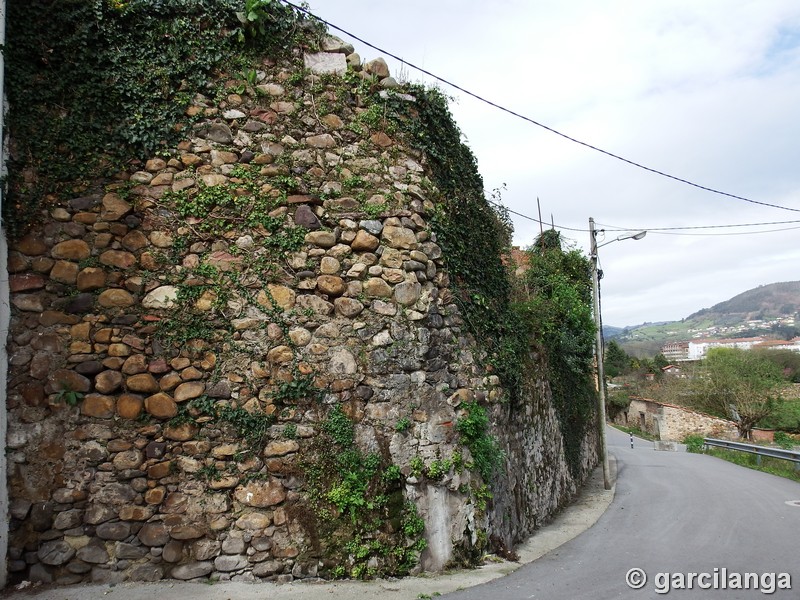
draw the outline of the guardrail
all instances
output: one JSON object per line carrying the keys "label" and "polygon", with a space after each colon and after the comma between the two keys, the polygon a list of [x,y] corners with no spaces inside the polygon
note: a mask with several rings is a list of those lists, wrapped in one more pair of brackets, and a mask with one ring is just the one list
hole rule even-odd
{"label": "guardrail", "polygon": [[795,470],[800,471],[800,452],[791,450],[787,450],[779,448],[759,446],[743,443],[711,438],[704,438],[704,447],[710,446],[756,454],[757,457],[756,462],[760,465],[762,456],[790,461],[795,463]]}

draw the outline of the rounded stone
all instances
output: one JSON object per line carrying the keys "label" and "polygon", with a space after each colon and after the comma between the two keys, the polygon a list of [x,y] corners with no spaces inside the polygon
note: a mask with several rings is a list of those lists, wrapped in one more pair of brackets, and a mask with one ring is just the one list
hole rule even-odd
{"label": "rounded stone", "polygon": [[145,492],[144,497],[146,503],[152,505],[157,505],[162,503],[166,494],[166,491],[164,487],[157,487],[149,489]]}
{"label": "rounded stone", "polygon": [[121,307],[129,307],[135,304],[135,299],[128,291],[121,289],[113,288],[103,291],[98,298],[98,302],[101,306],[106,308]]}
{"label": "rounded stone", "polygon": [[119,514],[119,518],[126,521],[147,521],[153,514],[153,509],[150,507],[145,507],[133,505],[121,507]]}
{"label": "rounded stone", "polygon": [[363,229],[358,231],[355,238],[351,244],[351,248],[355,251],[360,252],[372,252],[377,249],[380,244],[380,240],[375,236]]}
{"label": "rounded stone", "polygon": [[147,475],[149,479],[157,480],[166,477],[170,474],[172,469],[172,465],[171,461],[164,461],[166,462],[157,463],[148,467],[147,471]]}
{"label": "rounded stone", "polygon": [[83,400],[81,407],[81,413],[85,416],[105,419],[109,419],[113,417],[115,410],[115,403],[113,398],[102,394],[88,394]]}
{"label": "rounded stone", "polygon": [[199,527],[195,525],[180,525],[172,528],[170,531],[171,538],[179,540],[191,540],[200,538],[205,535],[203,530]]}
{"label": "rounded stone", "polygon": [[182,382],[182,380],[179,373],[175,372],[170,372],[163,376],[159,381],[160,391],[170,391],[174,389]]}
{"label": "rounded stone", "polygon": [[170,233],[165,231],[154,231],[150,233],[149,239],[151,243],[155,246],[161,248],[170,248],[173,244],[173,239]]}
{"label": "rounded stone", "polygon": [[109,250],[100,254],[99,261],[104,265],[122,269],[128,269],[132,267],[136,264],[136,256],[129,252],[114,250]]}
{"label": "rounded stone", "polygon": [[86,377],[70,369],[59,369],[49,374],[47,391],[51,393],[55,393],[63,391],[86,393],[91,389],[91,381]]}
{"label": "rounded stone", "polygon": [[298,297],[296,305],[299,311],[304,311],[309,310],[319,315],[325,316],[329,315],[333,312],[334,308],[333,304],[314,294],[303,294]]}
{"label": "rounded stone", "polygon": [[297,441],[293,440],[275,440],[268,443],[263,453],[266,458],[283,456],[299,451],[299,445]]}
{"label": "rounded stone", "polygon": [[332,257],[326,256],[322,258],[320,265],[320,272],[325,275],[333,275],[339,272],[341,265],[340,261]]}
{"label": "rounded stone", "polygon": [[[79,270],[78,264],[70,261],[58,260],[54,265],[49,274],[51,279],[58,282],[68,284],[74,284],[76,283]],[[12,292],[16,290],[12,288]]]}
{"label": "rounded stone", "polygon": [[178,287],[168,285],[158,287],[147,294],[142,301],[142,306],[149,309],[161,309],[170,308],[174,306],[177,299]]}
{"label": "rounded stone", "polygon": [[420,283],[407,282],[396,285],[394,292],[394,299],[400,304],[404,306],[408,306],[412,305],[420,298],[422,287]]}
{"label": "rounded stone", "polygon": [[70,560],[75,554],[76,550],[66,542],[61,540],[42,543],[37,552],[37,556],[43,564],[54,566],[59,566],[64,564]]}
{"label": "rounded stone", "polygon": [[267,356],[268,361],[274,364],[279,364],[288,363],[292,361],[294,357],[293,350],[288,346],[282,345],[271,349],[268,353]]}
{"label": "rounded stone", "polygon": [[205,391],[205,383],[201,381],[191,381],[180,384],[174,391],[173,395],[176,402],[182,402],[196,398],[202,395]]}
{"label": "rounded stone", "polygon": [[117,453],[112,462],[112,463],[117,470],[134,469],[138,469],[141,465],[144,459],[142,453],[138,450],[132,449],[126,451]]}
{"label": "rounded stone", "polygon": [[364,305],[358,300],[351,298],[345,298],[337,298],[334,302],[335,309],[337,313],[345,317],[351,318],[356,316],[364,310]]}
{"label": "rounded stone", "polygon": [[47,246],[42,240],[32,233],[26,235],[17,241],[14,246],[14,249],[28,256],[39,256],[45,254],[47,251]]}
{"label": "rounded stone", "polygon": [[96,531],[96,535],[102,539],[121,541],[126,539],[131,534],[131,527],[129,523],[123,522],[106,522],[97,526]]}
{"label": "rounded stone", "polygon": [[126,386],[129,391],[152,394],[157,393],[160,389],[159,384],[155,377],[149,373],[138,373],[127,378],[126,382]]}
{"label": "rounded stone", "polygon": [[289,331],[289,337],[293,344],[297,346],[305,346],[309,344],[312,338],[312,335],[310,331],[304,328],[294,328]]}
{"label": "rounded stone", "polygon": [[238,488],[234,492],[234,498],[239,502],[248,506],[259,508],[263,508],[273,506],[281,503],[286,497],[286,490],[278,479],[272,479],[268,481],[254,481]]}
{"label": "rounded stone", "polygon": [[[126,375],[134,375],[148,372],[148,356],[141,354],[135,354],[126,359],[121,369],[122,373]],[[155,389],[154,392],[159,390]]]}
{"label": "rounded stone", "polygon": [[87,563],[94,564],[103,564],[109,561],[109,554],[103,546],[95,544],[90,544],[79,549],[76,554],[77,558]]}
{"label": "rounded stone", "polygon": [[126,419],[136,419],[141,415],[144,403],[142,397],[131,394],[121,394],[117,400],[117,405],[116,409],[119,416]]}
{"label": "rounded stone", "polygon": [[195,579],[209,575],[214,569],[213,563],[206,561],[200,561],[180,565],[172,569],[170,576],[175,579],[182,580],[190,580]]}
{"label": "rounded stone", "polygon": [[162,558],[165,562],[176,563],[182,559],[183,555],[183,542],[176,540],[172,540],[163,547]]}
{"label": "rounded stone", "polygon": [[334,275],[322,275],[317,278],[317,289],[322,293],[331,296],[341,296],[346,290],[346,284],[342,278]]}
{"label": "rounded stone", "polygon": [[174,441],[188,441],[194,438],[197,433],[197,427],[192,423],[181,423],[181,424],[165,428],[164,435],[167,439]]}
{"label": "rounded stone", "polygon": [[77,275],[77,281],[76,283],[78,290],[82,292],[91,291],[105,287],[107,279],[106,273],[102,268],[88,267],[79,272]]}
{"label": "rounded stone", "polygon": [[356,373],[358,369],[358,366],[355,358],[349,350],[344,349],[340,349],[332,352],[329,369],[333,375],[352,375]]}
{"label": "rounded stone", "polygon": [[290,288],[285,286],[273,284],[269,284],[266,291],[262,290],[258,293],[256,300],[259,305],[269,310],[277,308],[284,310],[289,310],[294,307],[296,300],[296,292]]}
{"label": "rounded stone", "polygon": [[164,524],[160,522],[154,523],[147,523],[142,526],[137,536],[142,543],[143,544],[150,547],[164,546],[170,539],[169,532]]}
{"label": "rounded stone", "polygon": [[177,405],[172,397],[165,393],[161,392],[146,398],[144,402],[146,411],[151,415],[160,419],[169,419],[177,415]]}
{"label": "rounded stone", "polygon": [[271,519],[269,515],[257,512],[253,512],[244,515],[237,519],[236,524],[237,528],[244,530],[259,530],[264,529],[270,525]]}
{"label": "rounded stone", "polygon": [[364,292],[371,297],[377,297],[388,298],[392,296],[392,288],[386,281],[378,277],[370,277],[364,284]]}
{"label": "rounded stone", "polygon": [[123,218],[132,211],[133,207],[118,195],[114,193],[110,193],[103,196],[102,204],[101,219],[104,221],[116,221]]}
{"label": "rounded stone", "polygon": [[110,370],[106,370],[95,376],[95,388],[97,392],[104,394],[111,393],[121,386],[124,378],[122,374],[118,371]]}
{"label": "rounded stone", "polygon": [[220,555],[214,559],[214,566],[217,571],[224,572],[230,572],[242,569],[249,565],[246,556],[241,555]]}
{"label": "rounded stone", "polygon": [[51,256],[56,259],[60,259],[74,261],[78,261],[86,259],[92,254],[88,244],[84,241],[79,239],[73,239],[58,243],[51,249]]}
{"label": "rounded stone", "polygon": [[128,250],[133,252],[142,249],[148,245],[148,239],[140,230],[135,230],[128,233],[122,240],[122,245]]}
{"label": "rounded stone", "polygon": [[305,241],[309,244],[324,248],[332,248],[336,243],[336,236],[334,232],[328,231],[313,231],[306,234]]}

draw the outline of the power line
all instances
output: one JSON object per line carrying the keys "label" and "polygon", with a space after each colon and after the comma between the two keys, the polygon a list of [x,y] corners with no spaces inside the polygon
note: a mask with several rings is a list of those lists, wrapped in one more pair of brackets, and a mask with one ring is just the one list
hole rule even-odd
{"label": "power line", "polygon": [[[716,237],[723,236],[731,236],[754,235],[768,233],[773,233],[798,229],[800,229],[800,225],[792,227],[755,231],[730,232],[720,233],[688,233],[690,232],[680,233],[672,231],[646,230],[650,233],[657,235],[688,236],[702,236],[707,237],[712,236]],[[731,227],[741,227],[745,225],[734,225]]]}
{"label": "power line", "polygon": [[791,224],[799,224],[800,220],[791,220],[789,221],[779,221],[754,223],[734,224],[696,226],[657,227],[648,227],[634,228],[622,227],[597,223],[597,225],[618,231],[635,231],[646,230],[649,232],[662,232],[701,229],[707,229],[730,228],[744,227],[765,226]]}
{"label": "power line", "polygon": [[279,0],[285,4],[301,12],[331,28],[341,32],[375,50],[396,60],[457,90],[482,102],[509,114],[546,130],[572,142],[580,145],[643,170],[671,179],[708,192],[758,205],[800,213],[800,209],[782,206],[764,202],[733,194],[695,183],[689,180],[675,176],[639,163],[575,138],[487,99],[408,61],[371,43],[291,2],[287,0]]}
{"label": "power line", "polygon": [[[780,221],[738,224],[668,227],[625,227],[596,223],[601,227],[620,232],[639,231],[646,230],[650,232],[668,235],[746,235],[784,231],[796,229],[800,227],[791,227],[764,231],[746,232],[736,232],[716,234],[710,233],[675,233],[681,231],[703,229],[735,228],[792,224],[800,224],[800,220],[790,220],[788,221]],[[487,199],[488,203],[503,209],[509,213],[542,225],[549,225],[549,223],[513,210],[499,203]],[[553,225],[556,229],[584,233],[590,230],[582,228],[575,228],[558,225]]]}

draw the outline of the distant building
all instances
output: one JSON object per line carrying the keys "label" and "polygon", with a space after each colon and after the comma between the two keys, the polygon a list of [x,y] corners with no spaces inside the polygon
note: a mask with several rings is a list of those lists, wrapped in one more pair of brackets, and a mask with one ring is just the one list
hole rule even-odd
{"label": "distant building", "polygon": [[717,348],[733,348],[746,350],[755,349],[779,349],[800,352],[800,336],[789,341],[779,340],[771,340],[760,337],[753,337],[749,338],[713,339],[697,339],[686,342],[669,342],[663,345],[661,352],[669,362],[680,362],[704,359],[710,349]]}
{"label": "distant building", "polygon": [[689,360],[688,358],[689,342],[668,342],[662,346],[661,352],[666,359],[671,362],[677,362]]}
{"label": "distant building", "polygon": [[676,378],[687,378],[680,367],[675,365],[670,364],[662,368],[661,370],[664,376]]}
{"label": "distant building", "polygon": [[754,337],[751,338],[713,339],[699,339],[688,342],[688,360],[700,360],[704,358],[709,350],[713,348],[733,348],[745,350],[750,350],[756,345],[765,341],[763,337]]}

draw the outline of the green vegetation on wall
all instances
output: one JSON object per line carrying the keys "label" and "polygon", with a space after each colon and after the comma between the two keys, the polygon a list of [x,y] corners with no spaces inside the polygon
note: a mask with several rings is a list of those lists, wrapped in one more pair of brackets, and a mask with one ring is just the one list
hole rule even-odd
{"label": "green vegetation on wall", "polygon": [[564,250],[559,232],[550,229],[540,237],[529,252],[529,267],[524,276],[529,297],[518,306],[524,322],[529,327],[532,338],[544,351],[549,382],[564,441],[567,461],[574,474],[579,469],[581,462],[581,447],[589,426],[594,422],[596,394],[593,377],[593,350],[596,331],[591,311],[591,267],[588,259],[577,250]]}
{"label": "green vegetation on wall", "polygon": [[564,251],[558,232],[546,231],[529,253],[530,267],[524,277],[524,285],[517,286],[513,275],[503,259],[510,256],[512,228],[506,212],[488,202],[474,155],[461,140],[461,134],[450,113],[446,97],[439,91],[411,85],[409,90],[417,100],[413,105],[388,99],[384,113],[397,118],[399,129],[408,136],[408,143],[424,153],[441,196],[432,223],[443,251],[457,302],[470,330],[486,351],[485,362],[500,378],[513,405],[519,400],[532,346],[542,348],[546,357],[547,371],[565,443],[568,462],[574,474],[581,465],[581,450],[589,425],[594,421],[596,393],[593,386],[593,347],[595,328],[591,313],[591,282],[589,260],[576,250]]}
{"label": "green vegetation on wall", "polygon": [[415,504],[404,501],[402,489],[403,477],[398,467],[389,463],[379,452],[363,452],[356,443],[354,423],[337,405],[328,414],[321,427],[321,435],[314,441],[312,450],[305,458],[302,465],[308,485],[312,511],[317,522],[314,528],[318,533],[317,544],[324,547],[326,556],[338,559],[332,574],[337,577],[368,578],[387,574],[400,575],[407,574],[417,563],[419,554],[427,546],[423,536],[424,522],[417,513]]}
{"label": "green vegetation on wall", "polygon": [[65,0],[56,4],[45,0],[8,0],[7,44],[5,48],[6,86],[10,107],[8,126],[13,142],[10,153],[8,198],[3,205],[4,224],[12,238],[24,233],[50,195],[82,194],[95,176],[109,175],[124,166],[132,157],[147,158],[175,143],[189,123],[185,112],[195,92],[211,96],[224,92],[222,73],[241,69],[251,55],[275,55],[309,37],[307,25],[295,12],[276,1],[260,0]]}
{"label": "green vegetation on wall", "polygon": [[450,113],[446,97],[439,90],[413,86],[410,90],[417,100],[413,107],[400,105],[400,126],[408,136],[408,142],[417,149],[424,152],[432,172],[432,178],[441,193],[441,201],[432,220],[438,242],[443,249],[447,267],[459,306],[472,333],[486,350],[486,362],[501,379],[512,401],[519,399],[524,361],[528,347],[524,327],[520,323],[512,304],[512,278],[502,258],[510,253],[512,228],[506,214],[493,208],[486,200],[484,187],[473,152],[461,141],[461,134]]}
{"label": "green vegetation on wall", "polygon": [[494,473],[502,464],[505,457],[503,452],[499,447],[495,438],[488,433],[488,417],[485,409],[476,402],[470,402],[462,406],[468,414],[457,421],[456,428],[460,435],[463,443],[470,450],[475,466],[485,481],[489,481]]}

